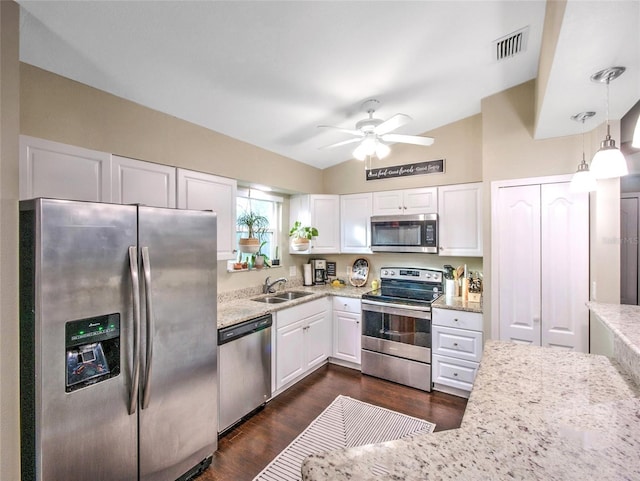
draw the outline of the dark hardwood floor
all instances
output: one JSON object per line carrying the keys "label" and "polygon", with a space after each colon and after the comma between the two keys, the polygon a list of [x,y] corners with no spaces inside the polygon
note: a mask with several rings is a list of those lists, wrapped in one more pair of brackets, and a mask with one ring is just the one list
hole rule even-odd
{"label": "dark hardwood floor", "polygon": [[436,426],[435,432],[459,427],[466,407],[466,399],[437,392],[428,393],[368,376],[361,375],[359,371],[330,364],[316,371],[271,401],[260,411],[221,438],[211,466],[199,477],[197,481],[238,481],[251,480],[300,433],[340,394],[433,422]]}

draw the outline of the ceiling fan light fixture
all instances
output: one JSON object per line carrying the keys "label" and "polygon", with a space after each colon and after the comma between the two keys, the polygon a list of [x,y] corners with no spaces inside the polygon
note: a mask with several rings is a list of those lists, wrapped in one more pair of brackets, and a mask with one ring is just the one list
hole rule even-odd
{"label": "ceiling fan light fixture", "polygon": [[382,159],[386,157],[390,154],[391,150],[389,146],[383,143],[378,141],[376,147],[375,153],[378,159]]}
{"label": "ceiling fan light fixture", "polygon": [[358,160],[363,161],[366,159],[367,155],[362,143],[357,146],[356,148],[353,152],[353,156]]}

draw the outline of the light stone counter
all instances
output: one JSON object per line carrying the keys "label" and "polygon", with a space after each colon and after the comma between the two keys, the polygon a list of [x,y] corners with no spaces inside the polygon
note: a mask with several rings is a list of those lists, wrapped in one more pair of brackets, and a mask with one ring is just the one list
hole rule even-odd
{"label": "light stone counter", "polygon": [[437,308],[448,309],[478,313],[482,313],[482,302],[473,302],[466,300],[466,301],[461,297],[447,297],[444,295],[442,295],[432,303],[432,307]]}
{"label": "light stone counter", "polygon": [[279,290],[289,290],[311,292],[312,295],[297,299],[276,304],[271,304],[256,302],[252,298],[264,296],[254,288],[221,294],[218,298],[217,325],[218,329],[229,326],[269,313],[284,309],[326,296],[339,296],[355,298],[361,298],[362,295],[372,289],[368,287],[357,288],[352,286],[336,287],[328,285],[305,287],[299,284],[295,285],[285,284],[284,289],[280,288]]}
{"label": "light stone counter", "polygon": [[555,480],[562,481],[598,479],[607,480],[640,480],[640,389],[615,361],[603,356],[553,350],[546,348],[524,346],[497,341],[488,341],[460,429],[415,436],[407,439],[314,455],[306,459],[301,470],[305,481],[384,480]]}
{"label": "light stone counter", "polygon": [[632,375],[638,384],[640,384],[640,306],[631,305],[609,304],[590,302],[588,306],[591,312],[599,318],[602,322],[613,334],[613,357],[626,371]]}

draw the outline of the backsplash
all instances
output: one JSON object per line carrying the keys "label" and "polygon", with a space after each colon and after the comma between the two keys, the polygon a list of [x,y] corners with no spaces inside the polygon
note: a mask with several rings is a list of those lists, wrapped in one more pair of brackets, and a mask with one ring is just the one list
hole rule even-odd
{"label": "backsplash", "polygon": [[[250,298],[262,294],[262,284],[224,292],[219,292],[217,296],[217,302],[218,304],[244,298]],[[295,288],[302,286],[302,279],[299,275],[294,277],[288,278],[286,284],[279,284],[276,290],[281,290]],[[263,272],[268,272],[268,270],[264,270]]]}

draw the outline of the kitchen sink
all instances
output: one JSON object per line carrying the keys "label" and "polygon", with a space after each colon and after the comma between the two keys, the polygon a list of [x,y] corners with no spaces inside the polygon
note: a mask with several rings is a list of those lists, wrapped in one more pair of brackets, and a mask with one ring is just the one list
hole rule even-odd
{"label": "kitchen sink", "polygon": [[250,299],[257,302],[268,303],[270,304],[273,303],[275,304],[285,302],[290,299],[281,298],[273,296],[270,296],[266,297],[262,297]]}
{"label": "kitchen sink", "polygon": [[285,291],[285,292],[274,294],[273,297],[280,299],[288,300],[292,300],[308,296],[314,294],[309,292],[295,291]]}
{"label": "kitchen sink", "polygon": [[253,298],[252,300],[257,302],[268,303],[275,303],[273,304],[281,303],[311,295],[314,294],[309,292],[295,291],[286,291],[281,293],[273,294],[268,296]]}

